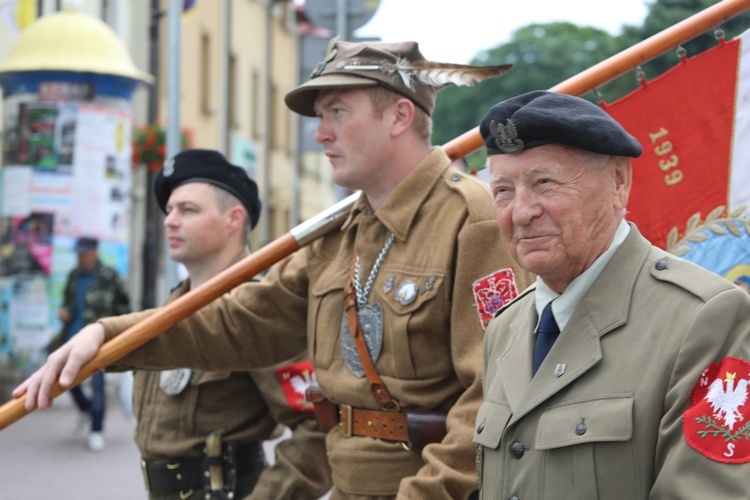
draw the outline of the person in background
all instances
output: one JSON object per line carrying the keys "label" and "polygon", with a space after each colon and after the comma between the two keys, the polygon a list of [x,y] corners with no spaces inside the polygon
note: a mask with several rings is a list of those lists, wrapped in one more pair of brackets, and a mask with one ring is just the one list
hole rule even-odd
{"label": "person in background", "polygon": [[[259,283],[242,284],[123,359],[146,359],[152,368],[187,366],[204,369],[265,367],[307,348],[321,392],[311,394],[321,426],[327,430],[327,452],[335,484],[330,499],[396,499],[465,500],[476,493],[475,448],[471,441],[475,414],[481,402],[481,351],[486,319],[532,280],[529,274],[515,267],[496,229],[488,185],[454,168],[442,147],[431,147],[431,116],[438,90],[449,81],[464,83],[500,74],[505,68],[446,65],[426,60],[415,42],[340,42],[334,39],[309,81],[290,91],[284,100],[293,112],[320,118],[314,135],[332,164],[334,183],[361,193],[340,229],[335,229],[272,267]],[[59,379],[63,385],[100,344],[146,316],[147,312],[111,319],[89,326],[87,339],[76,339],[49,357],[47,365],[13,391],[16,397],[27,394],[26,407],[49,407],[49,384]]]}
{"label": "person in background", "polygon": [[[68,275],[63,294],[63,301],[57,315],[64,325],[57,338],[60,343],[67,341],[80,331],[84,326],[105,316],[120,315],[130,311],[129,297],[124,285],[116,270],[103,264],[99,259],[97,239],[90,237],[81,237],[76,241],[77,265]],[[69,391],[82,414],[77,427],[82,428],[90,418],[90,431],[87,438],[87,446],[93,451],[102,451],[105,446],[103,433],[106,403],[105,380],[104,373],[100,371],[94,374],[91,379],[92,393],[88,398],[80,384]]]}
{"label": "person in background", "polygon": [[477,463],[483,499],[628,500],[640,499],[747,498],[750,484],[750,397],[750,297],[730,281],[651,245],[625,217],[632,180],[631,158],[641,155],[641,145],[601,108],[581,98],[537,90],[499,103],[486,113],[479,126],[486,145],[497,222],[511,253],[521,266],[537,275],[537,283],[495,315],[486,334],[484,353],[484,401],[477,415],[474,440],[478,447]]}
{"label": "person in background", "polygon": [[[331,473],[325,454],[325,434],[318,429],[309,405],[304,405],[304,391],[291,398],[286,397],[288,391],[294,394],[293,377],[314,376],[310,362],[298,357],[280,365],[257,371],[200,371],[181,368],[167,371],[139,370],[137,365],[115,363],[108,368],[114,370],[134,368],[134,410],[137,421],[135,439],[142,457],[141,463],[150,500],[176,500],[212,498],[284,499],[317,500],[331,488]],[[171,258],[185,266],[189,276],[174,288],[167,303],[172,302],[249,255],[248,238],[260,215],[261,205],[256,184],[242,168],[229,163],[219,151],[192,148],[180,153],[166,163],[155,179],[154,192],[158,204],[165,213],[165,234]],[[274,466],[268,468],[262,442],[275,436],[280,423],[291,429],[291,437],[276,445]],[[217,443],[221,458],[213,472],[208,468],[210,444],[213,440]],[[211,482],[211,475],[222,478],[220,484]]]}

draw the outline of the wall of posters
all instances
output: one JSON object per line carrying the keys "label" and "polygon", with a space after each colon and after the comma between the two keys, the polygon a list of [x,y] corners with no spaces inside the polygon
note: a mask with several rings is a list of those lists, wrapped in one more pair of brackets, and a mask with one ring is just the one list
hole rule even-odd
{"label": "wall of posters", "polygon": [[[56,314],[68,272],[77,264],[73,245],[79,236],[93,236],[100,240],[100,258],[126,276],[128,269],[128,252],[131,206],[131,139],[132,115],[129,101],[123,98],[96,96],[87,84],[73,82],[39,83],[36,92],[13,92],[3,102],[3,125],[2,160],[0,168],[0,357],[8,358],[21,369],[33,369],[43,355],[43,348],[61,326]],[[48,91],[68,86],[77,87],[57,92]],[[72,95],[79,96],[78,100],[64,100]]]}

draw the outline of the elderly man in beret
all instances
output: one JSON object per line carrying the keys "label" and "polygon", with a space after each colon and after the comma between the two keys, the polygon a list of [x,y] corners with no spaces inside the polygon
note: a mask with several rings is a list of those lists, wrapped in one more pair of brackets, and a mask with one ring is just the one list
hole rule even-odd
{"label": "elderly man in beret", "polygon": [[[135,439],[142,457],[141,464],[150,500],[204,499],[208,494],[263,500],[292,498],[315,500],[331,488],[330,470],[325,454],[325,433],[319,431],[309,409],[288,400],[283,385],[289,385],[289,379],[283,380],[278,375],[305,361],[298,357],[278,366],[256,371],[203,371],[180,368],[165,371],[139,370],[142,366],[132,359],[110,365],[109,370],[136,369],[134,379],[134,410],[137,420]],[[248,255],[248,237],[260,218],[261,206],[257,186],[244,169],[231,164],[217,150],[191,149],[180,153],[166,163],[155,179],[154,192],[158,205],[166,215],[164,223],[170,257],[186,266],[189,276],[174,288],[167,303],[174,301]],[[222,441],[223,455],[218,464],[229,481],[224,482],[217,493],[206,480],[208,440]],[[277,446],[274,466],[267,468],[262,442],[275,436],[278,422],[293,430],[292,435]]]}
{"label": "elderly man in beret", "polygon": [[579,98],[538,90],[498,103],[487,112],[479,126],[486,144],[497,223],[519,265],[538,275],[536,284],[498,312],[488,328],[484,351],[484,402],[477,416],[474,439],[478,446],[477,463],[482,499],[586,499],[747,498],[750,473],[750,439],[748,392],[750,372],[750,301],[747,295],[727,280],[652,246],[625,217],[632,173],[630,158],[642,154],[639,143],[598,106]]}
{"label": "elderly man in beret", "polygon": [[[397,499],[465,500],[476,493],[475,448],[471,439],[476,412],[481,402],[481,353],[485,322],[497,307],[517,295],[517,288],[531,283],[528,273],[515,268],[495,227],[488,185],[454,169],[443,148],[431,146],[431,116],[437,91],[448,82],[467,83],[504,72],[507,68],[455,67],[425,60],[415,42],[387,43],[377,42],[347,43],[334,40],[309,81],[286,94],[287,105],[295,112],[320,118],[314,138],[323,146],[337,184],[362,193],[343,225],[275,266],[260,283],[242,286],[187,319],[154,340],[132,356],[147,354],[153,368],[187,364],[204,369],[261,367],[308,347],[321,393],[314,396],[316,415],[328,430],[327,445],[335,485],[330,499]],[[93,348],[80,342],[51,355],[46,368],[16,390],[18,396],[28,388],[28,406],[48,407],[48,385],[59,377],[63,385]],[[132,324],[132,318],[107,320],[91,328],[91,338],[101,342]]]}

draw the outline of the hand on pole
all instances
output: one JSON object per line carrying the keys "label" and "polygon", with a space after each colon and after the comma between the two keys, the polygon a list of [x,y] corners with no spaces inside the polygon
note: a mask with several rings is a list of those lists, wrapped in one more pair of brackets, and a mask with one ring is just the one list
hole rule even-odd
{"label": "hand on pole", "polygon": [[62,387],[66,389],[70,387],[81,368],[92,359],[105,339],[103,326],[97,322],[86,326],[61,347],[49,355],[45,364],[13,390],[12,395],[17,399],[25,395],[26,399],[24,406],[27,411],[31,411],[37,408],[42,410],[52,406],[53,400],[51,394],[56,381]]}

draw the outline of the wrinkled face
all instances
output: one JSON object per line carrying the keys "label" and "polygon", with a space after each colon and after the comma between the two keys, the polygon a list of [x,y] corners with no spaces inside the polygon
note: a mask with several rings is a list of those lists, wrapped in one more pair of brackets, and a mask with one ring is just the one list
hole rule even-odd
{"label": "wrinkled face", "polygon": [[542,277],[553,290],[561,293],[573,279],[585,271],[608,247],[623,216],[630,186],[630,164],[628,159],[596,155],[561,145],[550,144],[523,151],[517,155],[494,154],[488,158],[496,217],[502,234],[508,243],[510,252],[522,267]]}
{"label": "wrinkled face", "polygon": [[383,147],[388,136],[387,124],[383,117],[376,117],[369,89],[345,89],[343,90],[322,90],[318,92],[315,103],[315,111],[320,120],[314,136],[315,140],[323,146],[333,168],[333,179],[335,183],[353,190],[366,188],[379,174],[379,166],[378,159],[382,159]]}
{"label": "wrinkled face", "polygon": [[164,222],[170,257],[176,261],[188,265],[192,262],[203,262],[222,249],[226,243],[228,218],[225,211],[220,211],[215,194],[216,187],[206,183],[198,182],[191,182],[177,187],[172,191],[166,206],[167,215]]}

